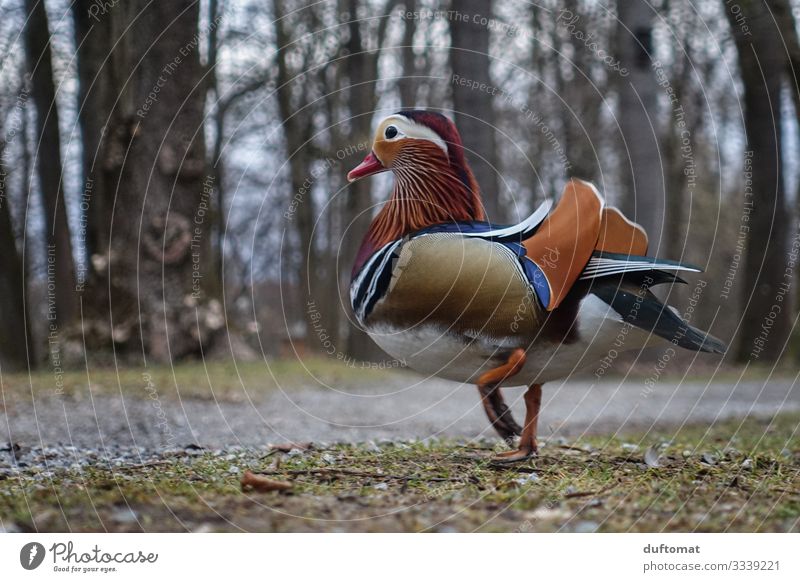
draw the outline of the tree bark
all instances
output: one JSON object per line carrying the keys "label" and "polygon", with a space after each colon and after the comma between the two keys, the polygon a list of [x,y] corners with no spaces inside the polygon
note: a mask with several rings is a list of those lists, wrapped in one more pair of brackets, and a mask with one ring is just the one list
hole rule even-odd
{"label": "tree bark", "polygon": [[[798,34],[795,20],[789,0],[773,0],[773,10],[788,52],[787,69],[788,90],[792,96],[796,121],[800,124],[800,38]],[[800,230],[800,185],[799,183],[795,195],[794,229]],[[800,264],[795,270],[795,285],[794,294],[796,307],[800,302],[800,285],[798,281],[800,277]],[[800,337],[800,329],[795,328],[791,332],[795,339],[793,343],[797,344]],[[800,350],[794,349],[795,360],[800,362]]]}
{"label": "tree bark", "polygon": [[[308,153],[312,131],[311,113],[305,101],[306,93],[297,90],[299,80],[293,77],[293,72],[288,61],[292,43],[284,0],[273,0],[272,5],[275,23],[277,72],[276,89],[279,114],[282,122],[289,168],[290,194],[289,199],[292,210],[285,213],[287,232],[294,232],[297,236],[299,247],[297,254],[299,268],[295,278],[289,278],[297,287],[303,299],[301,304],[309,308],[317,303],[315,295],[322,286],[316,274],[319,264],[318,255],[313,239],[315,208],[309,179],[311,174],[311,159]],[[306,343],[311,349],[317,349],[314,324],[304,309],[303,318]]]}
{"label": "tree bark", "polygon": [[[204,70],[199,61],[199,1],[177,0],[156,3],[143,0],[130,0],[88,21],[86,2],[74,10],[78,39],[90,34],[83,44],[97,45],[78,54],[81,64],[82,129],[90,147],[97,143],[93,163],[83,157],[87,179],[96,179],[92,194],[92,252],[98,267],[91,296],[93,313],[119,352],[136,353],[160,362],[200,353],[224,324],[217,296],[220,288],[210,242],[214,184],[207,172],[203,126],[206,85],[202,81]],[[95,105],[102,115],[103,125],[89,119]]]}
{"label": "tree bark", "polygon": [[662,243],[666,204],[664,165],[659,155],[659,143],[658,128],[652,125],[657,118],[657,101],[660,89],[653,69],[652,44],[652,27],[655,14],[648,0],[618,0],[617,5],[619,26],[618,35],[620,65],[629,71],[629,75],[619,80],[619,123],[626,150],[621,166],[621,181],[624,186],[622,210],[628,216],[643,226],[648,233],[650,254],[657,254]]}
{"label": "tree bark", "polygon": [[[27,347],[32,341],[26,315],[25,302],[26,290],[23,265],[16,244],[7,192],[6,169],[3,164],[6,143],[0,141],[0,299],[0,319],[3,323],[3,328],[0,332],[0,371],[7,372],[27,370],[29,358],[33,360],[33,354],[29,355]],[[1,130],[0,134],[6,134]]]}
{"label": "tree bark", "polygon": [[[347,46],[350,55],[346,64],[350,87],[349,92],[349,99],[352,130],[346,138],[350,144],[366,144],[368,148],[372,142],[372,121],[377,101],[375,87],[378,77],[378,61],[379,51],[367,52],[367,40],[361,32],[361,23],[354,19],[350,24]],[[344,245],[344,251],[348,257],[355,257],[362,240],[368,229],[372,216],[369,210],[372,205],[371,180],[360,180],[350,184],[347,192],[343,223],[349,226]],[[350,355],[361,360],[371,360],[380,359],[382,352],[362,330],[352,325],[348,334],[347,350]],[[350,14],[357,14],[359,0],[348,0]],[[384,14],[388,14],[390,9],[388,4],[384,9]],[[382,34],[379,34],[379,47],[383,42]]]}
{"label": "tree bark", "polygon": [[791,297],[788,292],[792,276],[787,277],[787,214],[783,176],[781,87],[787,65],[787,52],[767,4],[761,0],[741,0],[739,4],[747,29],[727,4],[723,4],[737,48],[740,72],[744,87],[744,119],[747,152],[751,152],[752,172],[752,186],[745,189],[743,211],[748,217],[749,234],[743,271],[745,307],[741,322],[737,359],[743,362],[753,361],[774,362],[780,357],[790,332],[791,324]]}
{"label": "tree bark", "polygon": [[[212,247],[214,271],[219,282],[224,285],[223,258],[226,223],[226,210],[225,167],[222,153],[225,135],[225,120],[227,109],[233,101],[221,102],[221,90],[217,73],[217,69],[219,57],[219,39],[218,28],[214,27],[208,36],[208,73],[206,77],[206,83],[216,102],[216,110],[213,120],[215,128],[215,135],[212,148],[209,172],[213,179],[216,196],[216,201],[213,218],[213,229],[214,239]],[[222,15],[222,7],[219,0],[210,0],[208,6],[208,13],[209,21],[221,19]]]}
{"label": "tree bark", "polygon": [[[455,121],[464,144],[467,157],[483,195],[483,201],[488,220],[501,223],[505,220],[506,214],[500,200],[500,186],[496,137],[495,133],[496,123],[493,98],[490,92],[476,89],[453,82],[452,86]],[[463,0],[453,5],[456,16],[450,18],[451,49],[449,55],[454,80],[465,79],[472,83],[492,85],[489,50],[490,32],[488,27],[473,21],[476,15],[487,18],[491,17],[489,3],[482,0]]]}
{"label": "tree bark", "polygon": [[785,44],[788,53],[787,66],[787,73],[790,91],[794,104],[795,114],[800,122],[800,37],[797,32],[796,23],[792,13],[792,7],[789,0],[772,0],[772,7],[782,39]]}
{"label": "tree bark", "polygon": [[[305,40],[292,38],[289,31],[290,19],[286,18],[285,1],[273,0],[277,46],[277,99],[286,142],[293,203],[287,217],[288,231],[296,233],[299,244],[299,284],[306,308],[303,325],[310,349],[321,350],[321,333],[333,340],[336,356],[368,360],[381,359],[381,352],[362,330],[352,324],[339,333],[340,288],[336,270],[336,257],[317,248],[314,237],[325,238],[314,227],[320,212],[312,197],[312,164],[317,159],[331,164],[330,172],[344,171],[340,164],[357,164],[367,152],[372,140],[372,121],[377,101],[375,87],[378,76],[379,51],[373,49],[370,34],[374,34],[379,47],[383,45],[389,18],[381,19],[376,30],[369,30],[373,23],[357,18],[365,6],[361,0],[342,0],[336,7],[352,16],[335,38],[341,42],[336,49],[337,54],[346,54],[347,58],[331,72],[319,71],[310,60],[320,49],[307,43],[325,42],[324,38]],[[327,244],[350,260],[354,258],[370,222],[372,201],[370,180],[362,180],[349,185],[344,192],[343,202],[327,209],[327,212],[340,212],[335,223],[346,228],[341,240],[330,239]],[[324,114],[329,116],[331,152],[315,152],[313,117],[315,113],[314,97],[302,83],[316,74],[326,101]],[[288,62],[289,50],[297,51],[293,56],[309,60],[294,67]],[[387,0],[379,11],[387,16],[397,0]],[[319,15],[310,9],[302,16],[313,21]],[[342,269],[342,279],[347,279],[345,290],[349,285],[350,269]],[[347,124],[331,117],[345,111]],[[293,77],[304,70],[304,77]],[[344,335],[346,342],[338,342]]]}
{"label": "tree bark", "polygon": [[[416,68],[416,59],[413,46],[417,20],[410,18],[406,18],[403,23],[403,38],[401,52],[402,77],[398,83],[398,87],[401,103],[401,107],[405,109],[412,109],[417,107],[417,91],[419,84]],[[417,9],[417,0],[405,0],[404,5],[404,10],[413,12]]]}
{"label": "tree bark", "polygon": [[[84,245],[84,264],[88,269],[93,255],[100,255],[107,251],[111,211],[113,206],[113,195],[116,179],[108,170],[104,137],[106,126],[110,119],[115,96],[113,89],[123,83],[124,79],[119,79],[112,50],[112,16],[107,14],[102,22],[98,22],[98,15],[93,12],[94,0],[76,0],[72,5],[75,39],[77,49],[78,95],[78,118],[81,131],[83,188],[81,204],[81,223],[86,230],[78,234]],[[78,282],[83,283],[88,274],[79,272]]]}
{"label": "tree bark", "polygon": [[48,296],[48,320],[51,332],[58,333],[72,324],[78,315],[73,253],[62,181],[63,171],[61,157],[58,110],[53,76],[48,19],[43,0],[24,0],[28,18],[25,28],[26,59],[32,87],[32,96],[36,111],[36,133],[38,137],[35,158],[45,218],[45,231]]}
{"label": "tree bark", "polygon": [[[685,214],[687,177],[684,172],[688,169],[683,154],[687,147],[683,140],[688,140],[689,153],[693,151],[697,142],[691,131],[700,124],[696,124],[697,110],[702,108],[688,106],[683,112],[682,121],[686,124],[685,128],[679,127],[671,111],[664,143],[664,157],[666,164],[666,187],[667,197],[665,202],[664,233],[661,255],[671,259],[680,260],[685,253],[686,235]],[[672,81],[676,103],[683,107],[691,69],[691,57],[685,54],[680,64],[674,67],[675,77]],[[689,197],[690,201],[696,191],[693,187]]]}
{"label": "tree bark", "polygon": [[[575,34],[570,33],[566,42],[571,46],[573,56],[570,63],[566,63],[572,70],[571,80],[565,79],[559,65],[556,69],[556,78],[558,94],[564,97],[565,103],[560,105],[562,122],[564,129],[564,148],[570,165],[567,172],[568,176],[596,182],[600,176],[598,155],[600,134],[599,121],[603,104],[601,96],[604,92],[603,87],[598,86],[599,80],[592,75],[592,61],[597,58],[594,53],[588,50]],[[580,12],[577,0],[567,0],[565,4],[566,8],[560,15],[559,26],[567,27],[569,22],[577,16],[579,18],[573,25],[584,34],[591,34],[592,15]],[[555,34],[553,42],[559,42],[559,35]]]}

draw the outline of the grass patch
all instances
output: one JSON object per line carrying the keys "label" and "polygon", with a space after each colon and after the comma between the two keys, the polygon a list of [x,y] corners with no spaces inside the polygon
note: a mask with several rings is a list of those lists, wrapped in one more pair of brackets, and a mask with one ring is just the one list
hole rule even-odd
{"label": "grass patch", "polygon": [[[386,368],[367,363],[341,360],[320,356],[307,356],[302,359],[273,359],[254,362],[234,362],[230,360],[189,361],[174,365],[156,365],[145,368],[126,365],[118,369],[93,365],[88,369],[74,369],[66,371],[57,377],[46,366],[31,373],[3,374],[0,378],[0,389],[6,398],[61,395],[78,397],[87,395],[90,387],[93,394],[103,395],[134,394],[146,397],[145,389],[148,379],[157,390],[160,398],[192,398],[243,401],[278,389],[315,388],[330,386],[348,386],[356,393],[362,388],[401,374],[416,376],[413,372],[392,367]],[[718,381],[763,381],[767,379],[791,381],[796,374],[796,369],[752,366],[745,370],[736,366],[725,366],[720,369],[710,366],[698,371],[693,368],[692,380],[703,382],[712,378]],[[616,382],[626,374],[627,379],[643,379],[652,375],[652,362],[644,361],[629,369],[625,362],[607,376],[609,381]],[[661,377],[685,381],[683,369],[679,366],[674,370],[661,372]],[[591,369],[573,375],[576,380],[591,376]]]}
{"label": "grass patch", "polygon": [[57,378],[49,370],[41,370],[28,374],[6,374],[2,376],[2,390],[7,397],[36,395],[43,396],[59,394],[73,396],[86,394],[91,386],[92,393],[104,395],[127,394],[143,394],[149,381],[157,388],[160,398],[194,398],[230,400],[242,400],[279,389],[310,388],[328,385],[347,385],[357,387],[386,377],[389,372],[356,362],[348,364],[338,360],[321,357],[309,357],[302,361],[285,359],[255,362],[240,362],[235,364],[230,361],[188,362],[173,366],[158,365],[146,368],[126,367],[120,369],[91,367],[87,375],[87,370],[70,370]]}
{"label": "grass patch", "polygon": [[[800,452],[797,436],[800,414],[782,414],[769,422],[754,420],[682,429],[665,442],[652,434],[628,435],[624,438],[589,437],[570,443],[547,442],[536,459],[518,466],[500,467],[491,464],[492,444],[444,441],[343,444],[286,453],[267,449],[223,451],[198,450],[166,452],[134,462],[105,461],[101,457],[81,467],[50,470],[42,458],[0,477],[0,524],[6,529],[30,531],[663,531],[800,531]],[[294,483],[290,493],[242,492],[239,482],[245,469]]]}

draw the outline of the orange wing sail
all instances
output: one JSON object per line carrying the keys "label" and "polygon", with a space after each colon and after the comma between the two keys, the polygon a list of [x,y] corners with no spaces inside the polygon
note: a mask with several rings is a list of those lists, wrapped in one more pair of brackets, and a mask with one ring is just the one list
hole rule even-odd
{"label": "orange wing sail", "polygon": [[616,208],[608,206],[602,210],[600,231],[595,250],[613,253],[642,256],[646,255],[648,248],[648,237],[644,229],[639,225],[629,220]]}
{"label": "orange wing sail", "polygon": [[[550,287],[550,300],[545,309],[552,311],[562,302],[580,275],[596,248],[604,216],[604,200],[593,185],[578,179],[571,179],[566,185],[558,204],[532,237],[524,242],[527,255],[542,271]],[[612,219],[615,225],[617,221],[610,216],[605,225],[613,230]]]}

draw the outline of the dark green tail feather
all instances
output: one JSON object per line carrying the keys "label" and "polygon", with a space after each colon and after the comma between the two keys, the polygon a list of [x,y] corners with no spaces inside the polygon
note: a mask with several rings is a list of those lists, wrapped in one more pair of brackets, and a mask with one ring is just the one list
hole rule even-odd
{"label": "dark green tail feather", "polygon": [[594,284],[590,291],[612,307],[627,323],[657,335],[683,348],[694,351],[723,354],[728,348],[722,341],[688,324],[670,308],[659,301],[653,294],[646,290],[641,291],[641,294],[625,289],[610,281],[606,283]]}

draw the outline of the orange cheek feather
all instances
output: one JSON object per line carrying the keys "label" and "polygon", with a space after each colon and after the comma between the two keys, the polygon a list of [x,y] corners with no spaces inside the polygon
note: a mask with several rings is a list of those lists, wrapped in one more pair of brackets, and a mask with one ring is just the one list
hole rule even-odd
{"label": "orange cheek feather", "polygon": [[402,141],[397,141],[391,142],[383,140],[379,140],[374,143],[373,150],[386,168],[391,167],[402,147]]}

